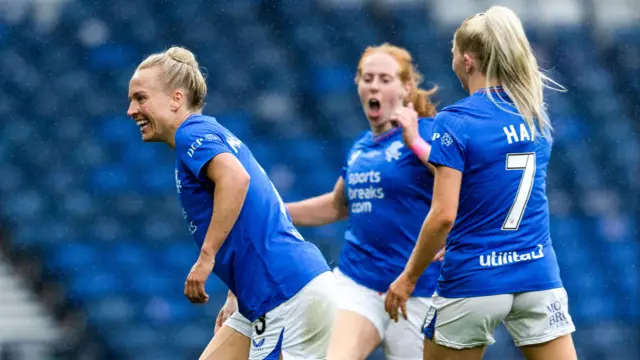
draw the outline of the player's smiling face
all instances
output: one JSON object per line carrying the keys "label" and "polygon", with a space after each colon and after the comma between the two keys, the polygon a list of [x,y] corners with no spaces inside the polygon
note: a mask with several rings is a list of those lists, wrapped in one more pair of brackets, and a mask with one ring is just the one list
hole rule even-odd
{"label": "player's smiling face", "polygon": [[129,88],[129,99],[130,105],[126,114],[133,119],[139,127],[141,132],[143,141],[147,142],[158,141],[167,141],[172,134],[169,130],[174,113],[171,109],[172,103],[172,98],[169,92],[166,91],[160,78],[160,67],[153,67],[136,71],[130,81]]}
{"label": "player's smiling face", "polygon": [[369,55],[362,61],[360,74],[358,82],[358,91],[363,109],[375,133],[385,131],[391,126],[389,119],[398,106],[402,105],[403,100],[408,92],[399,77],[400,67],[398,63],[392,56],[382,52],[376,52]]}

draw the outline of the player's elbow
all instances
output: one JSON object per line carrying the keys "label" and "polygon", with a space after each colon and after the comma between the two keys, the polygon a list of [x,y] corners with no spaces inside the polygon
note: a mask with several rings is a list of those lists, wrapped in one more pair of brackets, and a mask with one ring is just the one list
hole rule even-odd
{"label": "player's elbow", "polygon": [[348,208],[345,197],[336,196],[335,194],[331,194],[331,205],[333,217],[334,221],[339,221],[343,220],[348,217],[349,213]]}
{"label": "player's elbow", "polygon": [[225,192],[234,194],[240,196],[245,196],[248,191],[250,184],[251,179],[249,174],[243,169],[241,171],[237,171],[230,173],[226,174],[221,178],[220,178],[215,181],[216,187],[222,188]]}
{"label": "player's elbow", "polygon": [[433,215],[433,223],[439,230],[444,231],[449,231],[453,228],[456,218],[456,211],[448,209],[442,208],[434,208]]}
{"label": "player's elbow", "polygon": [[240,190],[245,194],[247,193],[250,185],[251,179],[249,174],[245,171],[244,171],[239,174],[238,174],[234,180],[234,181],[239,189]]}

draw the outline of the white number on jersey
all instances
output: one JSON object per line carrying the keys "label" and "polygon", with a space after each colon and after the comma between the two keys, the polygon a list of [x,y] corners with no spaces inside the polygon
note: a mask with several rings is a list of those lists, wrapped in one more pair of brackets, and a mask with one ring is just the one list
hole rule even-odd
{"label": "white number on jersey", "polygon": [[[270,179],[269,181],[276,196],[279,202],[280,211],[285,218],[289,219],[289,216],[285,205],[274,184],[273,184]],[[294,236],[303,241],[303,237],[295,227],[291,227],[289,230]],[[268,178],[268,176],[266,172],[262,167],[262,166],[258,164],[258,166],[262,173]]]}
{"label": "white number on jersey", "polygon": [[516,196],[505,221],[502,226],[502,230],[511,231],[518,230],[520,224],[533,187],[536,170],[536,153],[515,153],[513,154],[507,154],[506,163],[506,170],[523,170],[523,172]]}

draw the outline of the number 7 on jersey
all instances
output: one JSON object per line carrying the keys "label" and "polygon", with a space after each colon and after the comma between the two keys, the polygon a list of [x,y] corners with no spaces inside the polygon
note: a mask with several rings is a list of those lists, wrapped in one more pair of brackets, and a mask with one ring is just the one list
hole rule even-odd
{"label": "number 7 on jersey", "polygon": [[515,199],[503,224],[502,230],[509,231],[513,231],[518,230],[520,224],[533,187],[536,170],[536,153],[513,153],[506,156],[506,170],[512,171],[515,170],[523,170],[523,172]]}

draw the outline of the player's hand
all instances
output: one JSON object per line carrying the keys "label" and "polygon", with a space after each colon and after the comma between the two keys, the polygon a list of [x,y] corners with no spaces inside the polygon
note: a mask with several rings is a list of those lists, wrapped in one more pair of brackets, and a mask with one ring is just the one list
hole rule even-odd
{"label": "player's hand", "polygon": [[223,326],[224,322],[237,310],[237,298],[234,296],[228,296],[225,303],[219,312],[216,321],[215,326],[214,333],[217,333],[219,329]]}
{"label": "player's hand", "polygon": [[403,272],[389,287],[385,300],[385,309],[395,323],[398,321],[398,307],[400,309],[404,318],[408,320],[406,305],[407,300],[409,299],[415,288],[416,284]]}
{"label": "player's hand", "polygon": [[403,106],[396,110],[391,116],[390,120],[393,125],[402,129],[403,139],[406,145],[410,146],[416,138],[420,136],[418,130],[418,113],[415,111],[413,103],[409,102],[407,106]]}
{"label": "player's hand", "polygon": [[193,303],[206,303],[209,298],[205,291],[205,284],[214,267],[215,258],[213,257],[201,254],[195,264],[193,265],[185,283],[184,295]]}
{"label": "player's hand", "polygon": [[445,247],[442,247],[434,257],[432,261],[432,262],[441,261],[441,262],[444,261],[444,257],[445,253],[446,252]]}

